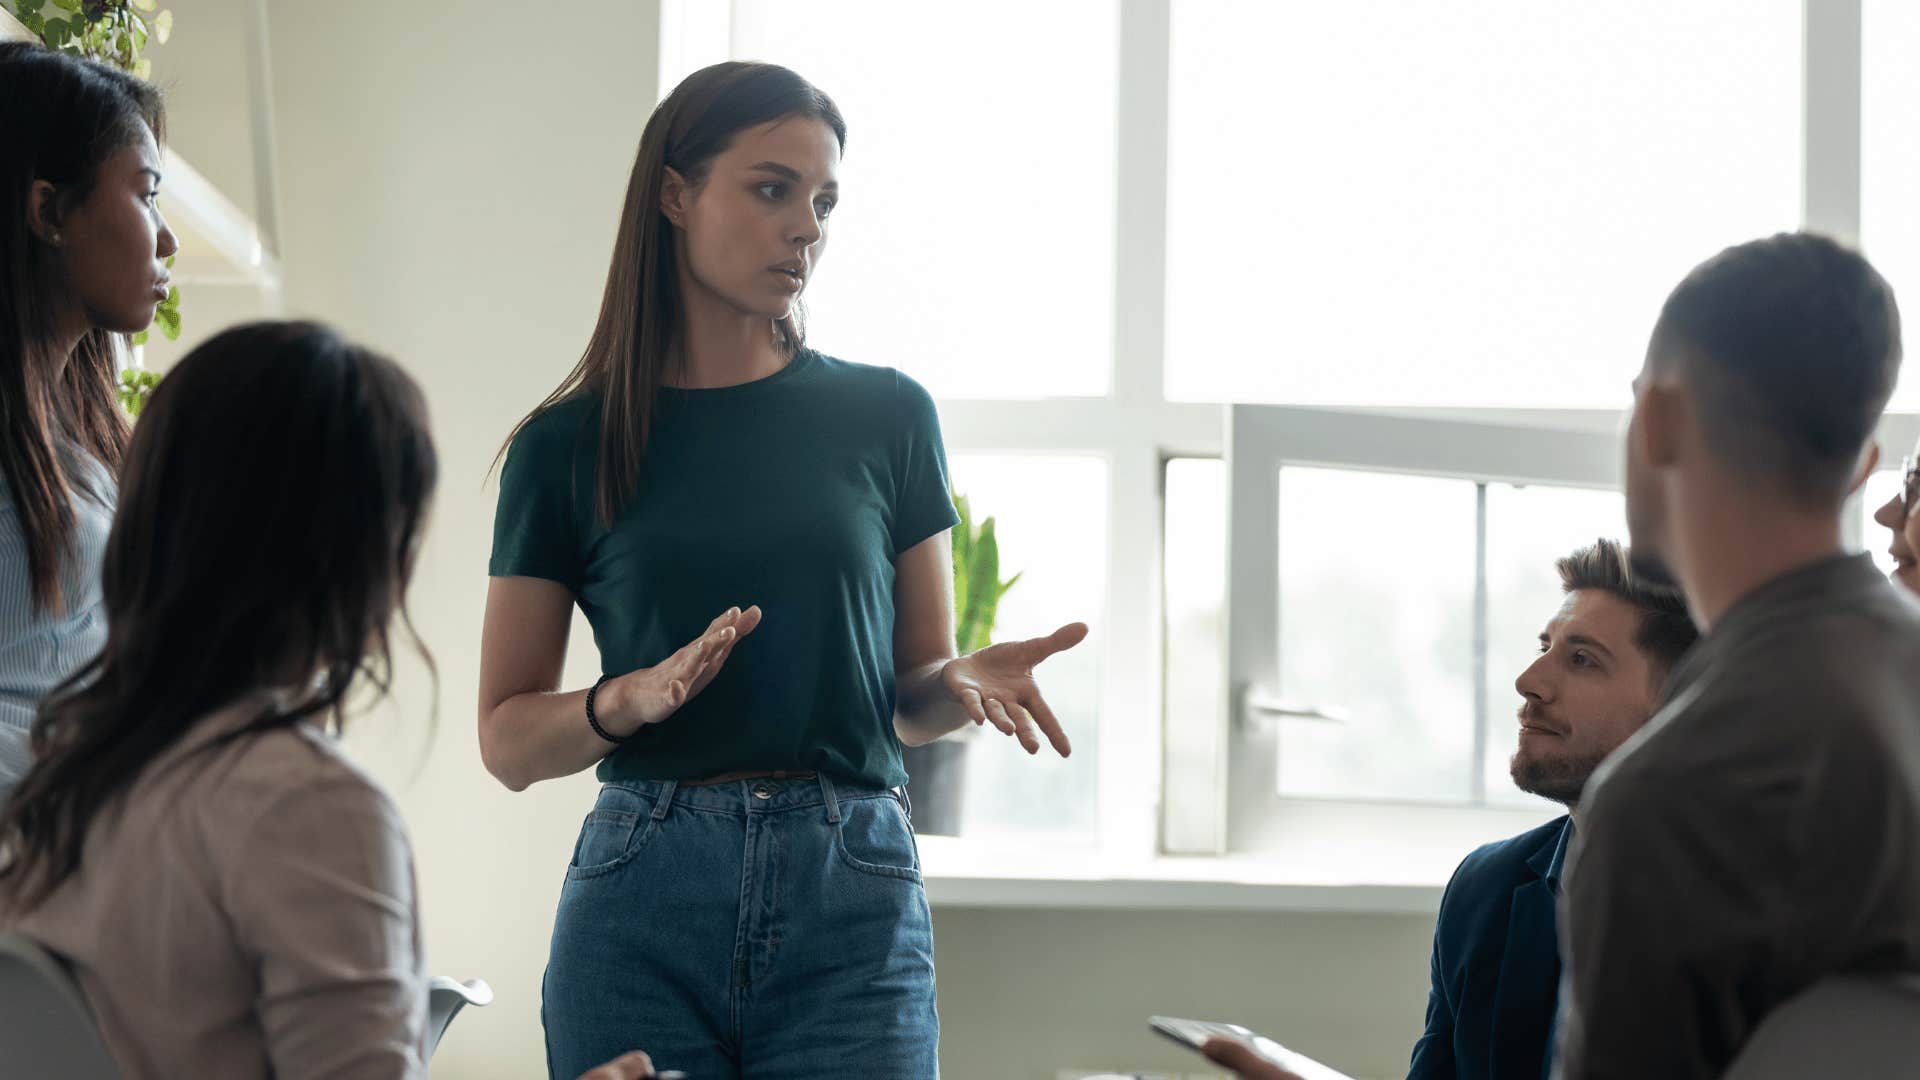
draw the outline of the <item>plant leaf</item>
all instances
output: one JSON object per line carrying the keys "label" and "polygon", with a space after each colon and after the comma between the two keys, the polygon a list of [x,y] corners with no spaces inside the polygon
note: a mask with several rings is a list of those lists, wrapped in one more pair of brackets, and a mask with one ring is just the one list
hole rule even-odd
{"label": "plant leaf", "polygon": [[954,587],[954,610],[956,618],[956,642],[962,654],[966,653],[965,643],[971,631],[965,615],[972,588],[969,578],[970,555],[973,536],[970,508],[967,498],[955,492],[950,493],[959,522],[950,532]]}
{"label": "plant leaf", "polygon": [[132,7],[140,11],[150,12],[155,10],[156,5],[155,0],[132,0]]}
{"label": "plant leaf", "polygon": [[182,322],[179,307],[179,295],[177,286],[169,288],[168,296],[156,309],[155,315],[157,324],[161,327],[162,333],[171,341],[177,341],[180,335]]}
{"label": "plant leaf", "polygon": [[969,602],[967,608],[967,616],[977,629],[977,637],[982,648],[987,643],[992,631],[994,598],[992,594],[993,583],[997,582],[998,562],[997,542],[995,538],[995,520],[990,514],[981,524],[978,536],[973,546],[969,568]]}
{"label": "plant leaf", "polygon": [[133,418],[137,418],[143,410],[149,394],[159,381],[159,376],[154,372],[132,369],[124,369],[119,372],[118,398],[124,410]]}
{"label": "plant leaf", "polygon": [[148,343],[149,337],[149,330],[143,330],[131,336],[130,343],[135,346],[142,346]]}
{"label": "plant leaf", "polygon": [[173,16],[170,9],[161,11],[153,21],[153,37],[159,44],[164,45],[168,42],[173,26]]}

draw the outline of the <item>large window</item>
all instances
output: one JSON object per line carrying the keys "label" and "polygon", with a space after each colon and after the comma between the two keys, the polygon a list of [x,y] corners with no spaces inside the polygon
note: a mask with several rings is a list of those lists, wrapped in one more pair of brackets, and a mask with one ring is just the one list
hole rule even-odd
{"label": "large window", "polygon": [[[1863,0],[1861,107],[1861,233],[1868,254],[1903,298],[1920,295],[1920,139],[1915,138],[1914,119],[1920,108],[1920,68],[1913,59],[1920,46],[1920,6],[1905,0]],[[1920,378],[1907,378],[1895,399],[1895,408],[1920,408]]]}
{"label": "large window", "polygon": [[[1920,158],[1903,132],[1917,86],[1904,59],[1920,41],[1920,20],[1899,0],[1865,0],[1864,65],[1856,5],[1805,0],[1629,0],[1601,5],[1367,0],[1315,5],[1242,0],[996,0],[954,8],[857,0],[665,0],[663,82],[727,56],[786,62],[837,98],[851,127],[829,257],[808,297],[815,343],[830,353],[907,370],[938,396],[957,484],[1001,523],[1006,568],[1027,573],[1002,612],[1003,638],[1087,618],[1095,635],[1042,675],[1080,749],[1070,762],[1030,759],[989,738],[974,755],[966,833],[998,844],[1071,842],[1117,855],[1282,850],[1306,828],[1350,838],[1461,815],[1486,835],[1546,812],[1507,781],[1517,674],[1560,598],[1553,560],[1624,525],[1616,491],[1618,417],[1661,299],[1687,269],[1725,245],[1805,223],[1863,241],[1898,287],[1907,260],[1920,272]],[[1266,441],[1252,458],[1237,440],[1257,429]]]}
{"label": "large window", "polygon": [[1042,669],[1043,688],[1073,743],[1073,756],[1062,760],[1049,751],[1031,758],[1016,741],[984,728],[974,734],[968,762],[963,835],[1003,838],[1042,837],[1082,844],[1096,835],[1098,772],[1100,756],[1100,671],[1105,632],[1107,464],[1102,458],[1082,456],[1025,456],[960,453],[950,462],[953,483],[980,515],[994,517],[1002,580],[1020,576],[998,605],[994,639],[1011,640],[1048,634],[1065,621],[1082,619],[1099,629],[1080,647],[1051,659]]}
{"label": "large window", "polygon": [[1801,198],[1799,0],[1612,0],[1598,5],[1504,0],[1463,5],[1408,0],[1302,4],[1252,0],[1184,0],[1172,4],[1167,390],[1175,399],[1310,404],[1617,407],[1643,355],[1651,317],[1667,290],[1704,255],[1732,243],[1797,225]]}

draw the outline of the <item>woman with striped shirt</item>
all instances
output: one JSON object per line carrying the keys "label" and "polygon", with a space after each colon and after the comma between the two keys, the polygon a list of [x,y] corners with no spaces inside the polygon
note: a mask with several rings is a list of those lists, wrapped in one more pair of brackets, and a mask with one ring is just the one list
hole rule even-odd
{"label": "woman with striped shirt", "polygon": [[166,264],[178,245],[156,207],[163,109],[157,90],[128,74],[31,44],[0,44],[0,580],[0,803],[30,766],[29,730],[40,700],[95,656],[106,637],[97,578],[115,497],[115,480],[129,435],[114,394],[119,335],[146,329],[169,286]]}

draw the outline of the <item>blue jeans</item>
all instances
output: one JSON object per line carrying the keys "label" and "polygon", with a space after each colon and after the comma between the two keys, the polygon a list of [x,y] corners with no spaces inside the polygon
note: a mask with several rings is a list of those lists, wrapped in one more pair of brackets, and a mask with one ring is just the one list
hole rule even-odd
{"label": "blue jeans", "polygon": [[692,1080],[888,1078],[906,1080],[937,1077],[938,1030],[930,916],[904,796],[894,791],[840,786],[823,776],[804,780],[754,780],[684,788],[673,782],[630,781],[605,784],[581,831],[561,895],[544,983],[542,1012],[551,1077],[567,1080],[630,1049],[646,1050],[660,1069],[683,1069]]}

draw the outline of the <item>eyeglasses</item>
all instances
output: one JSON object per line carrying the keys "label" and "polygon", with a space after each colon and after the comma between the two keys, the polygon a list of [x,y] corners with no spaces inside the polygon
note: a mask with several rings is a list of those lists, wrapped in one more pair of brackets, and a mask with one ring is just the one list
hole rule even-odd
{"label": "eyeglasses", "polygon": [[1916,501],[1920,499],[1920,459],[1910,456],[1902,461],[1903,480],[1901,491],[1902,513],[1903,519],[1912,516],[1916,508]]}

